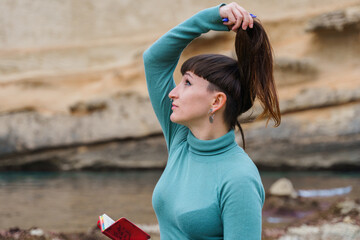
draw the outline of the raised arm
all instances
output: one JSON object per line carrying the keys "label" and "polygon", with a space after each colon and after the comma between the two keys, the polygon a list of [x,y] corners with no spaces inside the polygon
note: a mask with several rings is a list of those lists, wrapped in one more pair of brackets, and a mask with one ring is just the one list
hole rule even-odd
{"label": "raised arm", "polygon": [[184,49],[193,39],[210,30],[223,31],[228,31],[228,27],[223,24],[219,11],[220,5],[215,7],[209,8],[201,11],[182,23],[172,29],[155,42],[150,48],[146,50],[143,56],[144,60],[146,79],[151,102],[158,119],[160,123],[169,149],[175,134],[183,127],[170,121],[171,109],[171,103],[168,94],[175,86],[173,78],[173,73],[176,67],[181,54]]}
{"label": "raised arm", "polygon": [[[173,78],[173,74],[181,54],[184,49],[192,40],[205,33],[211,30],[220,31],[227,31],[231,30],[235,31],[239,28],[246,29],[248,26],[252,28],[253,20],[249,13],[236,3],[232,3],[228,5],[223,4],[210,8],[201,11],[190,18],[169,31],[153,44],[150,48],[146,50],[143,56],[148,89],[153,108],[161,125],[169,149],[176,133],[179,133],[179,139],[183,138],[181,133],[180,135],[179,130],[184,128],[170,121],[171,109],[171,103],[168,94],[175,86]],[[228,22],[223,23],[221,18],[228,18]]]}

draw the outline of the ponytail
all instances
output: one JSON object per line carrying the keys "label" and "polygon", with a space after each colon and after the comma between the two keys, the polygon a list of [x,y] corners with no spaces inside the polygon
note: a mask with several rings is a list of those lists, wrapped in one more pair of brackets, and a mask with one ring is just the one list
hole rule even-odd
{"label": "ponytail", "polygon": [[[248,28],[244,31],[243,29],[239,28],[236,35],[235,44],[235,49],[238,60],[238,66],[240,74],[241,84],[241,97],[243,101],[239,107],[240,114],[244,113],[252,107],[256,97],[259,101],[264,111],[256,118],[259,119],[267,118],[266,127],[271,117],[275,122],[274,127],[279,127],[281,120],[281,116],[278,99],[273,74],[273,58],[272,49],[267,34],[259,21],[255,19],[254,20],[253,28]],[[244,147],[245,149],[244,136],[239,122],[237,120],[236,124],[239,128],[241,133]]]}
{"label": "ponytail", "polygon": [[238,60],[219,54],[203,54],[192,57],[183,63],[180,72],[184,75],[188,70],[199,76],[209,81],[209,91],[221,91],[225,93],[227,97],[224,118],[230,129],[234,129],[237,125],[241,133],[243,144],[245,150],[245,143],[244,134],[238,119],[240,115],[250,109],[253,105],[256,97],[258,98],[264,110],[257,118],[269,117],[266,126],[270,118],[274,119],[276,127],[280,125],[281,118],[278,100],[273,75],[273,65],[272,50],[266,33],[259,22],[255,20],[253,29],[248,28],[246,31],[239,29],[236,35],[235,48]]}

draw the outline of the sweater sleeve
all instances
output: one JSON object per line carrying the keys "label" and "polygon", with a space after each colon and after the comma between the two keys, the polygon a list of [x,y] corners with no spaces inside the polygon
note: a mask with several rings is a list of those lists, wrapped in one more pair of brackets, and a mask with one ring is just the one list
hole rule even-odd
{"label": "sweater sleeve", "polygon": [[224,240],[239,240],[243,239],[250,240],[261,240],[262,222],[262,209],[265,198],[264,190],[260,179],[254,175],[250,173],[246,174],[240,175],[236,177],[227,178],[230,179],[223,185],[220,203],[222,213],[221,213],[223,225]]}
{"label": "sweater sleeve", "polygon": [[176,67],[181,54],[184,49],[193,39],[210,30],[221,31],[228,31],[228,28],[222,22],[219,12],[220,5],[215,7],[209,8],[201,11],[182,23],[172,29],[164,35],[145,51],[143,55],[147,85],[151,102],[164,134],[168,149],[169,149],[176,134],[180,129],[184,129],[184,127],[170,121],[171,109],[171,103],[168,95],[175,86],[175,83],[173,79],[173,73]]}

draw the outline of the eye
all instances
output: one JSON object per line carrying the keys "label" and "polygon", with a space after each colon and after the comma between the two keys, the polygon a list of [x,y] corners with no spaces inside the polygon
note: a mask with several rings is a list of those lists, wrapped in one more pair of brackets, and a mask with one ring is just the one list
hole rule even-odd
{"label": "eye", "polygon": [[185,85],[190,86],[191,86],[191,84],[189,80],[185,80]]}

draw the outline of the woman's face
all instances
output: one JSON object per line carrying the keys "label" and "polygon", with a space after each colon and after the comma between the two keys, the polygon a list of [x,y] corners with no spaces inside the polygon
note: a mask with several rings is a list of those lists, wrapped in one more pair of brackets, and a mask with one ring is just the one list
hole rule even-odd
{"label": "woman's face", "polygon": [[189,71],[184,74],[180,83],[169,93],[169,97],[173,100],[172,105],[172,113],[170,117],[171,121],[177,123],[190,127],[203,124],[205,120],[208,121],[209,111],[211,107],[215,95],[208,90],[209,82],[202,78]]}

